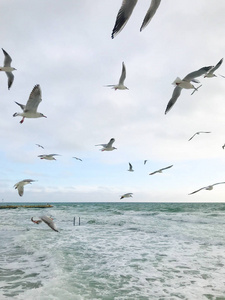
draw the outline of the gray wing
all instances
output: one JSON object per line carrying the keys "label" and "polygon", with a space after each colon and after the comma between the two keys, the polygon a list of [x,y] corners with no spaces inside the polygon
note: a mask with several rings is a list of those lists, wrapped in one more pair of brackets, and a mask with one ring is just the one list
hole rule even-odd
{"label": "gray wing", "polygon": [[19,182],[14,185],[15,189],[19,190],[18,191],[18,194],[21,196],[23,196],[24,190],[24,185],[20,183],[22,183],[23,182]]}
{"label": "gray wing", "polygon": [[107,147],[111,147],[112,145],[115,141],[114,137],[113,139],[112,137],[107,145]]}
{"label": "gray wing", "polygon": [[207,187],[202,187],[204,188],[201,188],[191,193],[188,194],[190,195],[196,193],[206,188]]}
{"label": "gray wing", "polygon": [[194,134],[194,135],[190,137],[188,141],[189,141],[194,138],[194,137],[197,133]]}
{"label": "gray wing", "polygon": [[129,170],[132,170],[132,166],[130,162],[129,165]]}
{"label": "gray wing", "polygon": [[46,216],[41,216],[40,219],[44,222],[53,230],[57,232],[58,232],[58,231],[53,221],[50,217]]}
{"label": "gray wing", "polygon": [[190,81],[195,78],[205,74],[211,69],[212,69],[213,66],[207,66],[209,67],[204,67],[196,71],[190,73],[183,78],[183,80],[188,81]]}
{"label": "gray wing", "polygon": [[12,72],[6,72],[6,74],[8,78],[8,89],[10,89],[10,87],[11,87],[14,80],[14,76]]}
{"label": "gray wing", "polygon": [[170,110],[177,100],[181,93],[182,88],[178,86],[176,86],[173,92],[172,97],[169,101],[166,108],[165,113],[165,114]]}
{"label": "gray wing", "polygon": [[221,65],[223,61],[223,57],[216,65],[217,66],[212,67],[209,71],[209,73],[214,73],[214,71],[218,69]]}
{"label": "gray wing", "polygon": [[164,170],[171,168],[173,165],[171,165],[167,167],[161,169],[161,171]]}
{"label": "gray wing", "polygon": [[26,106],[15,101],[16,104],[20,106],[23,111],[24,111],[25,107]]}
{"label": "gray wing", "polygon": [[42,101],[41,96],[41,90],[39,85],[35,85],[30,95],[26,105],[25,110],[28,111],[36,112],[37,110],[37,108],[40,102]]}
{"label": "gray wing", "polygon": [[112,39],[123,29],[130,17],[136,4],[138,0],[123,0],[122,5],[117,15],[116,21],[111,35]]}
{"label": "gray wing", "polygon": [[119,84],[122,85],[123,85],[124,81],[126,77],[126,69],[123,61],[122,66],[122,71],[121,76],[119,80]]}
{"label": "gray wing", "polygon": [[12,60],[8,53],[2,48],[2,50],[5,56],[4,63],[4,67],[10,67],[11,65]]}
{"label": "gray wing", "polygon": [[212,186],[220,184],[224,184],[225,182],[218,182],[220,183],[216,183],[212,185]]}
{"label": "gray wing", "polygon": [[149,23],[156,12],[160,4],[161,0],[152,0],[149,8],[146,14],[140,29],[141,32]]}

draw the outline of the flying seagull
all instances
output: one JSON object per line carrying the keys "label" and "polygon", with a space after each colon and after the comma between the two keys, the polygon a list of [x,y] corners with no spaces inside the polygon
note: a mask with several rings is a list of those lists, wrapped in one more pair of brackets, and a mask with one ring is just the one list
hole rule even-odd
{"label": "flying seagull", "polygon": [[170,166],[160,169],[149,174],[150,175],[152,175],[158,173],[162,173],[162,171],[168,169],[172,167],[174,165],[170,165]]}
{"label": "flying seagull", "polygon": [[102,146],[103,148],[99,150],[104,151],[111,151],[116,149],[118,148],[112,147],[112,145],[115,141],[114,137],[113,139],[112,137],[109,142],[107,143],[109,144],[99,144],[94,146]]}
{"label": "flying seagull", "polygon": [[148,163],[147,162],[147,160],[144,160],[144,164]]}
{"label": "flying seagull", "polygon": [[221,147],[224,149],[225,148],[225,144]]}
{"label": "flying seagull", "polygon": [[41,113],[37,112],[37,109],[39,104],[42,100],[41,96],[41,92],[40,85],[36,84],[38,85],[35,85],[32,91],[26,104],[26,105],[21,104],[17,102],[14,102],[19,105],[23,111],[22,113],[14,113],[13,117],[20,116],[22,116],[23,117],[21,121],[20,120],[21,125],[23,123],[25,118],[36,118],[43,117],[47,118],[46,116]]}
{"label": "flying seagull", "polygon": [[[123,29],[129,19],[138,0],[123,0],[122,4],[117,15],[116,21],[111,35],[112,39]],[[146,14],[142,24],[140,30],[141,31],[147,26],[156,12],[160,4],[161,0],[151,0],[150,6]]]}
{"label": "flying seagull", "polygon": [[214,73],[221,65],[223,61],[223,57],[216,65],[217,66],[212,67],[205,75],[204,77],[211,78],[212,77],[216,77],[216,75]]}
{"label": "flying seagull", "polygon": [[126,68],[124,62],[122,62],[122,71],[119,81],[120,82],[116,85],[108,85],[105,87],[112,87],[112,89],[115,89],[115,92],[117,89],[122,90],[128,89],[125,85],[124,87],[124,83],[126,76]]}
{"label": "flying seagull", "polygon": [[127,194],[123,194],[120,198],[120,199],[132,197],[133,193],[125,193]]}
{"label": "flying seagull", "polygon": [[130,162],[129,164],[129,168],[128,171],[131,172],[133,172],[134,171],[132,166]]}
{"label": "flying seagull", "polygon": [[23,180],[19,182],[14,185],[15,189],[19,190],[18,191],[19,196],[23,196],[24,190],[24,185],[29,184],[30,184],[36,180],[28,179],[24,179],[26,180]]}
{"label": "flying seagull", "polygon": [[213,186],[220,184],[224,184],[225,182],[221,182],[217,183],[204,187],[197,190],[189,194],[189,195],[199,192],[199,191],[204,189],[207,190],[212,190],[213,188]]}
{"label": "flying seagull", "polygon": [[75,158],[77,160],[81,161],[83,160],[77,157],[72,157]]}
{"label": "flying seagull", "polygon": [[14,79],[14,75],[13,75],[12,71],[16,70],[15,68],[11,67],[11,64],[12,60],[8,53],[2,48],[2,50],[5,56],[4,62],[4,66],[2,67],[0,67],[0,71],[5,71],[8,78],[8,88],[9,90],[12,85]]}
{"label": "flying seagull", "polygon": [[176,86],[173,92],[172,97],[169,101],[166,108],[165,113],[165,114],[170,110],[177,100],[181,93],[181,91],[183,88],[188,89],[192,89],[196,90],[199,88],[194,87],[191,83],[191,81],[197,83],[199,83],[199,81],[195,80],[195,78],[207,73],[213,66],[207,66],[209,67],[204,67],[196,71],[192,72],[185,76],[182,80],[178,77],[176,79],[173,83]]}
{"label": "flying seagull", "polygon": [[46,223],[51,229],[57,232],[58,232],[58,231],[54,223],[52,218],[48,216],[44,215],[45,216],[41,216],[40,219],[41,220],[34,220],[32,216],[31,220],[32,222],[38,224],[42,222],[42,221]]}
{"label": "flying seagull", "polygon": [[45,148],[41,145],[40,144],[36,144],[37,146],[44,149]]}
{"label": "flying seagull", "polygon": [[37,156],[41,158],[39,159],[52,160],[57,160],[53,157],[56,156],[61,156],[58,154],[48,154],[46,155],[39,155]]}
{"label": "flying seagull", "polygon": [[212,132],[198,131],[200,132],[196,132],[193,136],[190,137],[188,141],[189,141],[194,138],[195,135],[199,135],[201,133],[210,133]]}

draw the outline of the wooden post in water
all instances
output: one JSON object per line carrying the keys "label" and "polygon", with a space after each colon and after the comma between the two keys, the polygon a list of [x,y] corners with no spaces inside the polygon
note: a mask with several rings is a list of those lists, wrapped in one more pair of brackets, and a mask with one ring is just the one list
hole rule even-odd
{"label": "wooden post in water", "polygon": [[79,218],[79,227],[80,225],[80,216]]}
{"label": "wooden post in water", "polygon": [[75,227],[75,216],[73,220],[73,224]]}

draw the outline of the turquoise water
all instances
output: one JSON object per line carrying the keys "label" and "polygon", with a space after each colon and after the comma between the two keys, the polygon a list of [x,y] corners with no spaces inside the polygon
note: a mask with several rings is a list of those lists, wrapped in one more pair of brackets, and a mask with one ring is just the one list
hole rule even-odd
{"label": "turquoise water", "polygon": [[[45,209],[28,209],[24,208],[8,210],[0,210],[0,231],[1,235],[0,258],[0,299],[73,300],[92,299],[118,300],[127,299],[158,299],[185,299],[192,300],[211,299],[220,300],[225,299],[225,204],[213,203],[202,204],[168,203],[54,203],[54,207]],[[37,217],[45,213],[53,217],[59,233],[53,231],[45,224],[35,224],[30,221],[31,217]]]}

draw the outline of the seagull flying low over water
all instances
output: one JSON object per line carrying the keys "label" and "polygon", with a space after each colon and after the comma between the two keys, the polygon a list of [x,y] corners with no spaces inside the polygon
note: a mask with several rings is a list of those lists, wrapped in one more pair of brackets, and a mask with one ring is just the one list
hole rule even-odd
{"label": "seagull flying low over water", "polygon": [[158,173],[162,173],[162,171],[168,169],[172,167],[174,165],[170,165],[170,166],[160,169],[149,174],[150,175],[152,175]]}
{"label": "seagull flying low over water", "polygon": [[34,220],[32,216],[31,220],[32,222],[38,224],[39,224],[43,221],[44,222],[53,230],[57,232],[59,232],[56,227],[54,223],[52,218],[48,216],[44,215],[45,216],[41,216],[40,219],[41,220]]}
{"label": "seagull flying low over water", "polygon": [[129,164],[129,168],[128,171],[131,172],[133,172],[134,171],[132,166],[130,162]]}
{"label": "seagull flying low over water", "polygon": [[13,117],[20,116],[22,116],[23,117],[21,121],[20,120],[21,125],[23,123],[25,118],[36,118],[43,117],[47,118],[46,116],[41,113],[37,112],[37,109],[39,104],[42,100],[41,96],[41,92],[40,85],[36,84],[38,85],[35,85],[32,91],[26,104],[26,105],[21,104],[17,102],[14,102],[19,105],[23,111],[22,113],[14,113]]}
{"label": "seagull flying low over water", "polygon": [[120,198],[120,199],[132,197],[133,193],[125,193],[127,194],[123,194]]}
{"label": "seagull flying low over water", "polygon": [[104,151],[111,151],[116,149],[118,148],[112,147],[112,145],[115,141],[114,137],[113,139],[112,137],[109,142],[107,143],[109,144],[99,144],[94,146],[102,146],[103,148],[99,150]]}
{"label": "seagull flying low over water", "polygon": [[166,108],[165,113],[166,114],[173,106],[177,100],[181,93],[181,91],[183,88],[188,89],[192,89],[196,90],[199,88],[194,87],[191,83],[191,81],[196,83],[200,83],[199,82],[198,80],[195,80],[195,78],[205,74],[211,69],[212,69],[213,66],[207,66],[209,67],[204,67],[196,71],[192,72],[185,76],[182,80],[178,77],[176,79],[173,83],[176,86],[173,92],[172,97],[169,101]]}
{"label": "seagull flying low over water", "polygon": [[210,133],[212,132],[198,131],[200,132],[196,132],[193,136],[190,137],[188,141],[189,141],[194,138],[195,135],[199,135],[201,133]]}
{"label": "seagull flying low over water", "polygon": [[14,75],[13,75],[12,71],[16,70],[15,68],[11,67],[11,64],[12,60],[8,53],[2,48],[2,50],[5,56],[4,62],[4,66],[2,67],[0,67],[0,71],[5,71],[8,78],[8,88],[9,90],[12,84],[14,79]]}
{"label": "seagull flying low over water", "polygon": [[19,182],[14,185],[15,189],[19,190],[18,191],[19,196],[23,196],[24,190],[24,185],[29,184],[30,184],[36,180],[28,179],[24,179],[26,180],[23,180]]}
{"label": "seagull flying low over water", "polygon": [[223,61],[223,57],[216,65],[217,66],[212,67],[209,71],[210,72],[206,73],[204,77],[209,78],[213,77],[217,77],[214,73],[221,65]]}
{"label": "seagull flying low over water", "polygon": [[56,156],[61,156],[58,154],[48,154],[46,155],[39,155],[37,156],[41,158],[39,159],[52,160],[57,160],[53,157]]}
{"label": "seagull flying low over water", "polygon": [[112,87],[112,89],[115,89],[115,92],[117,89],[122,90],[128,89],[125,85],[124,87],[124,83],[126,76],[126,68],[124,62],[122,62],[122,71],[119,81],[120,82],[116,85],[108,85],[105,87]]}
{"label": "seagull flying low over water", "polygon": [[213,188],[213,186],[220,184],[224,184],[225,182],[218,182],[220,183],[216,183],[205,187],[203,187],[191,193],[188,194],[190,195],[196,193],[204,189],[207,190],[212,190]]}
{"label": "seagull flying low over water", "polygon": [[[123,29],[129,19],[138,0],[123,0],[122,5],[119,10],[113,30],[111,35],[112,39]],[[151,0],[151,3],[149,8],[146,14],[140,29],[141,32],[149,23],[156,12],[160,4],[161,0]]]}

